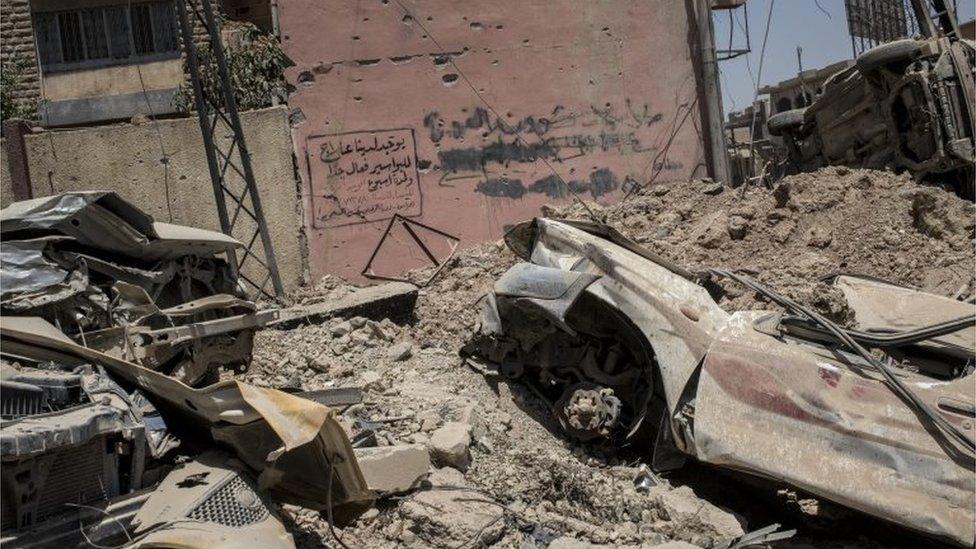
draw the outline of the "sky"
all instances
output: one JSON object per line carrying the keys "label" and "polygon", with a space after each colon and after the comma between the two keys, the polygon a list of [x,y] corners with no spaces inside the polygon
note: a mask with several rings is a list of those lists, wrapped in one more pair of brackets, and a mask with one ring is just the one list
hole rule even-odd
{"label": "sky", "polygon": [[[744,108],[752,103],[755,92],[755,77],[759,77],[760,55],[770,4],[773,1],[772,18],[762,67],[761,85],[774,84],[795,76],[798,68],[796,47],[801,46],[803,70],[820,68],[840,60],[853,58],[843,0],[748,0],[748,11],[751,54],[719,63],[722,78],[723,106],[726,113]],[[717,49],[728,49],[730,30],[729,11],[715,11],[713,16]],[[735,18],[731,24],[733,48],[745,47],[744,22],[744,8],[731,11]],[[976,14],[976,0],[958,0],[959,22],[973,19]]]}

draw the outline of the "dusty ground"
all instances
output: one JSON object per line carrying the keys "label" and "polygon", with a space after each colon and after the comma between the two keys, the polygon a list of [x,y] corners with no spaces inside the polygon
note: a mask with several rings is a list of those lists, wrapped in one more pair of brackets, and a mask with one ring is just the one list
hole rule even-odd
{"label": "dusty ground", "polygon": [[[464,252],[419,296],[414,325],[337,320],[287,331],[266,330],[258,335],[252,369],[244,378],[260,385],[309,389],[348,385],[366,386],[367,400],[344,413],[348,422],[380,420],[378,444],[428,444],[435,430],[456,421],[472,432],[471,464],[464,473],[446,467],[430,475],[433,488],[386,501],[338,533],[349,547],[430,546],[568,547],[573,542],[651,547],[674,539],[705,547],[720,545],[743,533],[776,522],[801,531],[789,546],[846,547],[914,546],[921,541],[900,530],[769,483],[756,482],[695,465],[654,480],[656,485],[640,492],[633,481],[641,470],[639,449],[616,450],[576,444],[562,438],[534,397],[517,385],[493,384],[461,364],[456,352],[478,320],[477,301],[516,258],[500,243],[488,243]],[[836,271],[867,273],[950,296],[973,294],[973,206],[939,189],[919,187],[906,178],[880,172],[834,168],[787,178],[775,192],[756,189],[745,194],[706,182],[659,184],[625,203],[609,207],[591,206],[598,216],[652,250],[693,270],[716,267],[746,270],[778,290],[853,324],[843,300],[816,279]],[[335,545],[325,520],[308,511],[289,507],[283,514],[301,546]],[[327,279],[293,297],[299,302],[315,302],[356,290],[336,279]],[[733,289],[722,305],[734,309],[770,307],[752,294]],[[582,206],[546,211],[553,216],[586,217]]]}

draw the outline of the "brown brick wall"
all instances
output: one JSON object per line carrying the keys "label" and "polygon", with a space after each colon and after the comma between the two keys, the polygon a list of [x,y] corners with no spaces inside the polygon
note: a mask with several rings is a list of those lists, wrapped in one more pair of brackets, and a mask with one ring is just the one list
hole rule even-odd
{"label": "brown brick wall", "polygon": [[33,30],[30,14],[29,0],[0,0],[0,64],[3,70],[12,70],[17,63],[21,64],[19,77],[10,91],[11,96],[24,107],[34,107],[40,98],[40,87],[37,62],[35,52]]}

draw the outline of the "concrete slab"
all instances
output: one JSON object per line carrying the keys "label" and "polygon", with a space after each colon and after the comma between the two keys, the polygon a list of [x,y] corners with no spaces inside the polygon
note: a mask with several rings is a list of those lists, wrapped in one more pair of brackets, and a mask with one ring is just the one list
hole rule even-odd
{"label": "concrete slab", "polygon": [[354,450],[359,466],[368,487],[380,494],[392,494],[406,492],[416,487],[426,475],[430,467],[430,461],[427,449],[421,445],[399,445],[395,446],[368,448],[358,448]]}
{"label": "concrete slab", "polygon": [[414,307],[418,293],[418,288],[410,283],[392,282],[362,288],[338,300],[310,305],[291,307],[280,311],[279,320],[269,325],[269,327],[281,329],[292,329],[305,324],[317,324],[334,317],[347,318],[357,316],[377,320],[387,318],[401,324],[412,320]]}

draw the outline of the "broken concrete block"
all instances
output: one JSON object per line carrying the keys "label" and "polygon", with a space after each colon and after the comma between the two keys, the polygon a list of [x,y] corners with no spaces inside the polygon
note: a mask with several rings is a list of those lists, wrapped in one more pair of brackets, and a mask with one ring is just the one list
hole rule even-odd
{"label": "broken concrete block", "polygon": [[472,540],[467,544],[474,547],[489,546],[498,541],[505,532],[504,509],[486,496],[473,490],[433,490],[419,492],[401,505],[399,511],[411,532],[431,546],[438,547],[457,547],[457,540]]}
{"label": "broken concrete block", "polygon": [[737,215],[729,216],[728,227],[728,233],[732,240],[742,240],[746,235],[749,228],[749,223],[747,219]]}
{"label": "broken concrete block", "polygon": [[374,339],[385,341],[392,341],[393,337],[393,332],[385,329],[379,322],[372,320],[367,320],[366,324],[366,328]]}
{"label": "broken concrete block", "polygon": [[825,248],[829,246],[832,241],[832,232],[830,228],[820,225],[816,225],[808,229],[806,246],[820,248]]}
{"label": "broken concrete block", "polygon": [[474,406],[468,406],[462,411],[460,422],[468,426],[471,436],[473,440],[478,440],[484,437],[487,433],[487,428],[485,422]]}
{"label": "broken concrete block", "polygon": [[359,377],[362,385],[364,389],[373,389],[379,391],[383,391],[382,377],[378,372],[368,370],[361,373]]}
{"label": "broken concrete block", "polygon": [[673,489],[662,488],[657,494],[657,500],[668,521],[686,526],[682,529],[683,534],[693,533],[690,539],[684,535],[674,536],[701,546],[710,546],[735,539],[743,535],[745,531],[737,518],[732,514],[696,496],[691,488],[686,485]]}
{"label": "broken concrete block", "polygon": [[429,453],[425,447],[418,445],[400,445],[394,446],[367,448],[359,448],[354,450],[360,469],[369,489],[374,490],[380,494],[389,494],[404,493],[418,486],[427,474],[430,467]]}
{"label": "broken concrete block", "polygon": [[728,238],[728,218],[724,212],[716,212],[701,219],[692,230],[692,238],[702,247],[708,249],[715,249],[722,245]]}
{"label": "broken concrete block", "polygon": [[704,186],[702,189],[702,192],[707,195],[718,195],[724,191],[724,186],[720,183],[715,182]]}
{"label": "broken concrete block", "polygon": [[360,316],[356,316],[349,319],[350,324],[356,329],[361,328],[366,325],[368,319]]}
{"label": "broken concrete block", "polygon": [[430,453],[434,463],[440,466],[450,466],[462,471],[466,471],[471,461],[469,446],[471,442],[471,431],[468,425],[458,422],[449,422],[433,432],[429,441]]}
{"label": "broken concrete block", "polygon": [[330,331],[333,337],[340,337],[350,333],[353,329],[353,327],[349,321],[343,321],[332,327]]}
{"label": "broken concrete block", "polygon": [[414,306],[418,295],[418,288],[410,283],[392,282],[358,289],[338,299],[310,305],[301,305],[285,309],[280,312],[278,321],[272,323],[268,326],[279,329],[291,329],[302,325],[321,323],[331,318],[348,318],[357,316],[377,320],[388,318],[393,321],[403,323],[412,319]]}
{"label": "broken concrete block", "polygon": [[406,360],[412,356],[413,348],[409,342],[399,342],[390,347],[387,352],[387,357],[394,361],[401,361]]}

